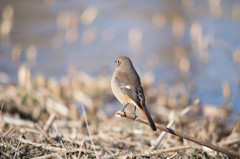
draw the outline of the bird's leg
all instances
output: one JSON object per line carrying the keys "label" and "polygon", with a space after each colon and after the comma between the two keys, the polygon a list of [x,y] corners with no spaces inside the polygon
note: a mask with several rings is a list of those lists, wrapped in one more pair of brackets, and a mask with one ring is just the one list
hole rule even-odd
{"label": "bird's leg", "polygon": [[136,111],[136,105],[134,108],[134,117],[133,121],[137,118]]}
{"label": "bird's leg", "polygon": [[125,108],[128,106],[129,103],[127,103],[122,110],[122,113],[123,111],[125,118],[126,116]]}

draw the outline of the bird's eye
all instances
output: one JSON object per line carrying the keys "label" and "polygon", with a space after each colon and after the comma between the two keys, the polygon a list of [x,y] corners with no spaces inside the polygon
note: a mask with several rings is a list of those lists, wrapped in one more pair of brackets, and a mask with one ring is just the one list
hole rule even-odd
{"label": "bird's eye", "polygon": [[115,63],[119,64],[121,62],[119,60],[115,60]]}

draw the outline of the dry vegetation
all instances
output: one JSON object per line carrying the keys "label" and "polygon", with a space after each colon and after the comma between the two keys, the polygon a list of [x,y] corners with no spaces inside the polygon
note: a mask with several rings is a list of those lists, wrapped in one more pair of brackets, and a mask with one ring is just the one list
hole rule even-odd
{"label": "dry vegetation", "polygon": [[[197,158],[223,158],[227,156],[207,148],[169,134],[161,135],[161,131],[153,133],[150,128],[140,123],[124,118],[115,117],[113,113],[122,108],[116,106],[115,99],[112,94],[110,87],[110,77],[105,75],[98,78],[93,78],[83,73],[77,73],[73,68],[68,77],[64,77],[58,82],[52,79],[47,80],[41,75],[31,79],[31,75],[27,66],[24,66],[19,69],[19,85],[10,85],[0,87],[1,92],[0,145],[0,154],[1,158],[168,158]],[[229,124],[227,121],[231,114],[231,108],[228,103],[220,109],[210,106],[200,107],[201,101],[198,99],[190,102],[189,95],[194,88],[191,86],[185,86],[180,84],[170,88],[164,85],[153,87],[153,80],[149,80],[143,79],[145,90],[152,115],[156,122],[166,125],[174,129],[187,133],[187,134],[207,141],[211,143],[236,152],[240,152],[240,130],[239,117],[235,117],[235,122]],[[166,91],[170,89],[175,91],[172,94]],[[131,113],[132,108],[131,106],[126,110]],[[143,118],[138,111],[139,118]],[[225,93],[227,97],[227,91]]]}
{"label": "dry vegetation", "polygon": [[[148,126],[126,118],[115,117],[114,113],[122,108],[117,106],[117,102],[110,88],[110,77],[106,75],[95,78],[71,68],[67,77],[63,77],[58,81],[41,76],[31,77],[28,65],[23,65],[18,72],[18,84],[0,85],[0,158],[131,158],[226,158],[226,155],[170,134],[160,131],[153,133]],[[149,109],[156,123],[162,124],[192,136],[240,154],[240,118],[232,112],[232,106],[230,102],[231,91],[228,83],[223,84],[223,95],[226,101],[220,106],[202,105],[200,99],[190,99],[190,94],[196,89],[193,82],[188,85],[181,83],[171,86],[163,84],[154,85],[154,76],[149,74],[146,76],[141,76]],[[160,12],[153,13],[151,19],[148,19],[156,29],[161,29],[171,24],[172,37],[177,44],[168,44],[173,46],[167,53],[173,54],[171,62],[176,64],[183,78],[190,76],[191,63],[189,55],[196,54],[204,66],[210,57],[208,48],[216,41],[211,42],[215,35],[205,34],[204,25],[197,21],[205,17],[196,18],[189,26],[188,22],[191,16],[184,17],[187,12],[182,15],[175,11],[173,16],[168,16],[169,12],[176,9],[167,9],[167,14]],[[101,13],[97,7],[90,6],[84,8],[81,15],[72,14],[72,9],[68,12],[64,10],[59,12],[56,18],[56,23],[59,33],[51,41],[53,48],[63,48],[63,42],[72,43],[80,40],[84,44],[92,44],[100,39],[107,43],[117,39],[117,28],[106,28],[102,33],[97,33],[97,29],[91,26]],[[12,62],[16,62],[24,53],[24,48],[21,41],[12,45],[12,29],[18,27],[16,22],[21,21],[16,19],[14,24],[14,15],[22,15],[11,5],[3,7],[0,29],[0,38],[7,41],[12,48],[11,56]],[[143,36],[147,35],[145,31],[138,28],[130,28],[127,34],[130,47],[137,48],[143,44]],[[228,12],[223,10],[220,0],[210,1],[208,5],[211,17],[218,19]],[[27,48],[26,55],[27,63],[34,62],[38,55],[37,45],[32,44]],[[231,10],[232,18],[236,23],[240,23],[240,7],[235,3]],[[190,51],[182,44],[185,32],[189,32],[191,42]],[[231,56],[235,64],[240,64],[240,48],[238,47]],[[194,1],[182,0],[182,6],[186,7],[184,11],[188,9],[195,10]],[[154,55],[148,64],[154,65],[158,63]],[[0,81],[7,81],[6,75],[0,72]],[[45,0],[43,4],[48,5],[58,2]],[[83,33],[79,30],[79,26],[88,26]],[[239,82],[239,71],[234,66],[237,78]],[[37,19],[32,18],[34,24],[44,18]],[[128,106],[127,112],[131,113],[133,108]],[[137,112],[138,118],[143,118],[139,112]],[[17,10],[26,10],[25,6]],[[191,13],[194,17],[198,17],[196,13]],[[58,36],[64,34],[63,38]],[[40,41],[50,41],[41,39]],[[39,34],[43,33],[42,29]],[[162,50],[159,52],[167,52]]]}

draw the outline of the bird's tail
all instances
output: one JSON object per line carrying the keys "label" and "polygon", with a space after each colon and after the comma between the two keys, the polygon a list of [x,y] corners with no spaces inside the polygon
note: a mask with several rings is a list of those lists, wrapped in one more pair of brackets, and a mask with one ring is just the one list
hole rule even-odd
{"label": "bird's tail", "polygon": [[144,107],[144,109],[141,109],[140,107],[140,109],[144,115],[145,117],[148,121],[152,130],[155,131],[157,130],[156,126],[147,108],[148,107]]}

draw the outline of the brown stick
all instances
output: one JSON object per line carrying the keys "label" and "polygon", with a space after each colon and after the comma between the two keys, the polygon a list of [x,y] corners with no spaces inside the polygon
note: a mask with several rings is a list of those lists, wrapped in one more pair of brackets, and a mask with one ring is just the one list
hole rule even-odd
{"label": "brown stick", "polygon": [[39,124],[35,123],[35,126],[42,134],[53,146],[54,144],[50,138],[41,127]]}
{"label": "brown stick", "polygon": [[[156,124],[156,127],[161,130],[172,134],[176,136],[180,137],[193,142],[204,146],[214,150],[225,154],[232,157],[239,158],[240,158],[240,154],[234,152],[229,150],[224,149],[220,147],[207,142],[197,138],[192,137],[184,133],[180,132],[179,131],[168,128],[162,125]],[[118,111],[116,114],[117,116],[124,117],[137,121],[144,124],[148,125],[150,124],[146,121],[135,117],[126,113],[125,114],[121,111]]]}

